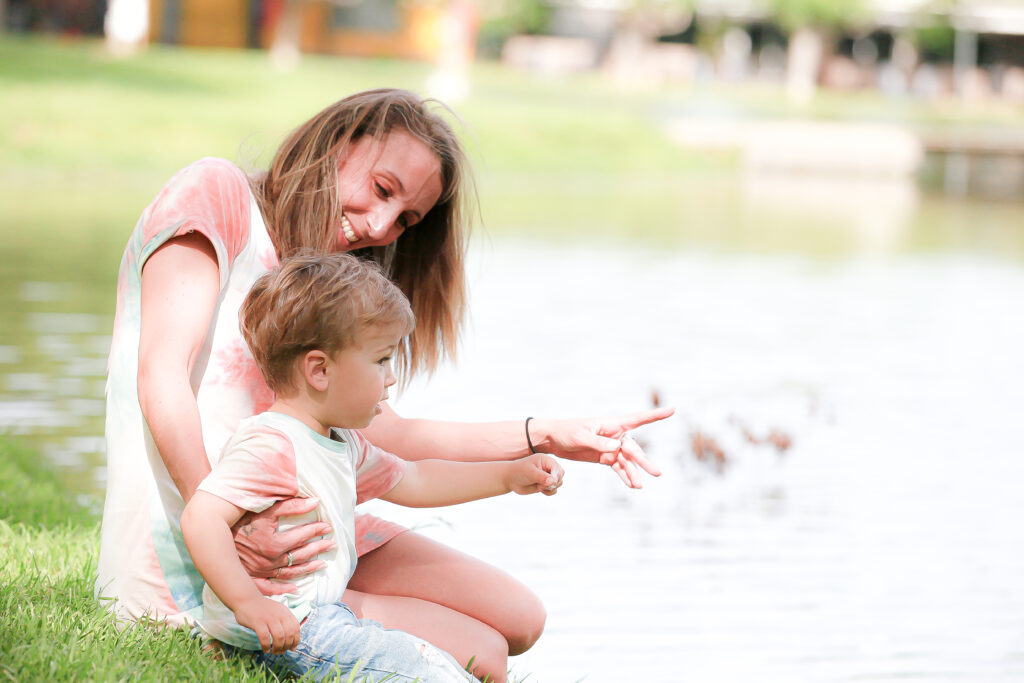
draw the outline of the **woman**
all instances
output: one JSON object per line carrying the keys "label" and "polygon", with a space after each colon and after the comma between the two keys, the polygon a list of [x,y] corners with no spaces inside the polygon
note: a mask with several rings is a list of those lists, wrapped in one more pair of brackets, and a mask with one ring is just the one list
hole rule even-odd
{"label": "woman", "polygon": [[[398,364],[404,377],[433,369],[443,355],[453,356],[465,306],[463,271],[466,162],[452,129],[418,97],[405,91],[378,90],[355,94],[325,109],[294,131],[277,152],[267,173],[249,178],[226,160],[202,159],[176,174],[145,210],[127,246],[119,271],[117,311],[110,358],[107,405],[108,484],[96,591],[123,619],[156,619],[175,626],[187,625],[200,606],[202,581],[186,552],[179,526],[181,511],[240,420],[266,408],[274,399],[257,372],[238,330],[237,309],[254,280],[298,248],[351,251],[380,262],[409,298],[417,318],[416,329]],[[503,680],[507,655],[523,652],[538,638],[546,618],[541,604],[529,590],[499,570],[386,521],[362,515],[355,526],[360,560],[345,600],[357,614],[430,640],[465,664],[471,656],[492,679]],[[631,486],[639,486],[637,467],[658,474],[634,442],[622,438],[630,428],[670,415],[663,410],[604,420],[533,420],[486,424],[443,423],[401,418],[389,409],[365,433],[374,443],[407,459],[486,460],[516,458],[536,449],[564,457],[608,464]],[[242,560],[265,592],[286,592],[290,586],[258,579],[291,579],[320,568],[316,555],[332,545],[326,524],[312,524],[287,534],[275,534],[277,516],[310,511],[317,501],[287,500],[240,525],[236,538]]]}

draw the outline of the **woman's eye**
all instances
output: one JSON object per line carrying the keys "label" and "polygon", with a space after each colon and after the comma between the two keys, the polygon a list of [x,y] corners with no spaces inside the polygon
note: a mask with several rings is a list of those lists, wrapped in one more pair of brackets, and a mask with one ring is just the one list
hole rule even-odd
{"label": "woman's eye", "polygon": [[378,182],[374,182],[375,192],[381,197],[386,199],[390,197],[390,193],[382,184]]}
{"label": "woman's eye", "polygon": [[377,361],[378,365],[384,365],[390,362],[391,358],[389,357],[385,357]]}

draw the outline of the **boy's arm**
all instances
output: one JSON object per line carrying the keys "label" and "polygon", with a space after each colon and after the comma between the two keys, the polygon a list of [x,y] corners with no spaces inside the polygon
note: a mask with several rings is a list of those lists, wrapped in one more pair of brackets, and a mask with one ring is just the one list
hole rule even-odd
{"label": "boy's arm", "polygon": [[264,651],[279,654],[296,646],[299,641],[299,624],[287,607],[262,595],[243,568],[236,551],[231,528],[246,511],[206,491],[198,490],[189,501],[181,517],[182,533],[192,558],[206,582],[226,606],[233,611],[238,623],[255,631]]}
{"label": "boy's arm", "polygon": [[563,470],[554,457],[544,454],[536,454],[513,461],[470,463],[439,460],[424,460],[407,463],[401,480],[387,493],[379,497],[384,500],[409,507],[431,507],[451,505],[514,492],[522,495],[540,492],[552,496],[562,483]]}

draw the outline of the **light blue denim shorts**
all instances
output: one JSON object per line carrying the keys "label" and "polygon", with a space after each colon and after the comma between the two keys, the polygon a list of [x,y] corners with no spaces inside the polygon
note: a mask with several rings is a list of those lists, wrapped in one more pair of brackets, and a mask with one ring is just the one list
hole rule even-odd
{"label": "light blue denim shorts", "polygon": [[449,654],[418,638],[402,631],[387,629],[375,621],[357,618],[346,605],[340,603],[316,607],[301,624],[299,646],[280,655],[255,652],[255,658],[273,669],[287,671],[296,675],[308,675],[311,680],[331,680],[373,683],[458,683],[475,682],[474,677],[462,668]]}

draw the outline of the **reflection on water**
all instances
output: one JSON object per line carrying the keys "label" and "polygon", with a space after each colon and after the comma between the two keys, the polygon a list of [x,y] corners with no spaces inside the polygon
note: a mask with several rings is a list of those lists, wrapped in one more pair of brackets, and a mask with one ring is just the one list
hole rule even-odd
{"label": "reflection on water", "polygon": [[[537,588],[549,609],[548,633],[516,666],[539,681],[678,680],[682,681],[1019,680],[1024,674],[1023,500],[1018,490],[1024,468],[1018,412],[1024,401],[1024,320],[1008,314],[1024,296],[1024,268],[986,258],[926,255],[817,264],[802,258],[670,253],[624,249],[565,254],[534,244],[499,244],[477,257],[473,328],[464,363],[400,398],[399,411],[438,416],[544,415],[646,406],[653,387],[680,415],[640,434],[666,473],[642,492],[626,492],[611,473],[583,465],[569,466],[563,490],[554,499],[499,499],[439,513],[452,526],[432,525],[425,532],[493,561]],[[696,430],[715,438],[727,457],[722,475],[693,457],[691,437]],[[758,436],[779,428],[793,438],[787,451],[748,442],[743,428]],[[437,517],[438,511],[390,512],[409,520]],[[526,335],[514,321],[528,321]]]}
{"label": "reflection on water", "polygon": [[[478,239],[471,253],[472,318],[460,364],[412,387],[395,403],[405,414],[473,420],[627,410],[648,406],[654,392],[679,415],[638,434],[666,472],[640,492],[627,491],[608,470],[570,462],[564,488],[553,499],[508,497],[440,511],[408,511],[377,503],[388,515],[505,568],[535,588],[549,609],[547,633],[515,666],[533,682],[675,681],[1020,680],[1024,675],[1024,548],[1023,438],[1017,425],[1024,400],[1024,322],[1016,313],[1024,296],[1022,206],[941,202],[902,191],[803,184],[804,192],[754,179],[738,190],[688,189],[674,200],[687,212],[703,197],[706,226],[681,224],[676,234],[568,248],[547,241]],[[102,490],[102,397],[119,245],[97,253],[74,241],[54,249],[4,225],[0,237],[7,258],[0,267],[0,427],[38,447],[85,494]],[[696,433],[715,440],[725,462],[693,456]],[[749,440],[774,430],[792,437],[786,450]],[[550,223],[528,223],[523,235],[554,229]],[[709,230],[718,216],[722,236]]]}

